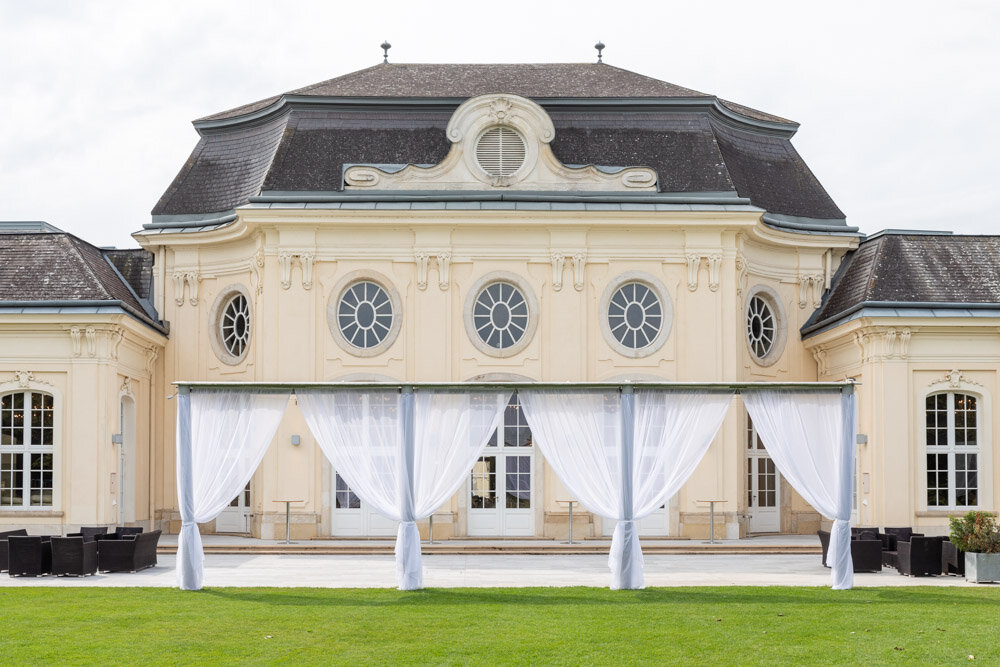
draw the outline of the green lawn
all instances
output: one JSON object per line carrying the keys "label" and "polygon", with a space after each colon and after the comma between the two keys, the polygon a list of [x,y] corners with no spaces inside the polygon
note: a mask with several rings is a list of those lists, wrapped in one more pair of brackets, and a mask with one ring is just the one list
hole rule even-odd
{"label": "green lawn", "polygon": [[207,589],[200,592],[141,588],[0,588],[0,645],[3,664],[84,663],[285,661],[299,663],[525,663],[602,664],[683,662],[704,664],[793,663],[969,663],[1000,663],[1000,588],[987,586],[972,589],[912,587],[833,591],[823,588],[677,588],[622,591],[588,588],[480,589],[436,589],[405,593],[393,590],[269,589]]}

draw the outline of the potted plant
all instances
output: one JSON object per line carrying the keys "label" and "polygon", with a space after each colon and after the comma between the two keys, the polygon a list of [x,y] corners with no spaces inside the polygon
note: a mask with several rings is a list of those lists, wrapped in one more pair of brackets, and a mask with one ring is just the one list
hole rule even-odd
{"label": "potted plant", "polygon": [[997,522],[997,514],[980,511],[970,511],[963,517],[950,517],[951,532],[950,540],[959,550],[965,552],[965,572],[967,580],[974,583],[991,581],[995,582],[1000,581],[1000,527]]}

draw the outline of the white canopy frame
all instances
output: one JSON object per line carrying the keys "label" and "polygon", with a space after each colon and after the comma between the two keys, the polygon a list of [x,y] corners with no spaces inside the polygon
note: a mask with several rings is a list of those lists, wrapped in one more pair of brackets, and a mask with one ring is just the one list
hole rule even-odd
{"label": "white canopy frame", "polygon": [[[563,392],[590,390],[619,391],[622,396],[622,465],[633,466],[634,389],[699,392],[724,391],[735,393],[776,390],[788,395],[822,392],[839,392],[841,396],[839,451],[834,455],[840,464],[838,473],[839,487],[835,492],[838,517],[833,515],[838,532],[848,535],[857,424],[855,381],[844,382],[761,382],[727,383],[709,382],[695,383],[628,381],[608,383],[602,382],[550,383],[515,382],[406,383],[382,382],[237,382],[179,381],[174,383],[182,400],[178,400],[177,467],[178,496],[181,503],[193,503],[193,468],[190,394],[194,392],[233,391],[292,395],[298,390],[377,390],[396,389],[406,396],[421,391],[500,391],[516,393],[520,390]],[[853,569],[849,541],[839,540],[831,542],[828,560],[833,564],[831,576],[834,589],[851,588]],[[178,577],[181,589],[201,589],[201,567],[200,540],[197,540],[198,558],[178,558]],[[404,456],[413,456],[415,436],[413,418],[402,418]],[[623,499],[631,499],[633,495],[633,475],[622,474],[620,491]],[[194,510],[187,506],[188,515]]]}

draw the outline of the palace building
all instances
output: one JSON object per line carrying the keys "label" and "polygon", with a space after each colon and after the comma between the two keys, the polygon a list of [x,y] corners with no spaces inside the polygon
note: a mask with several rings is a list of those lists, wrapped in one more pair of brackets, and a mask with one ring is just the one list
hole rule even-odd
{"label": "palace building", "polygon": [[[1000,430],[1000,238],[889,230],[867,237],[851,225],[792,145],[797,122],[601,63],[479,65],[386,63],[196,120],[198,143],[134,237],[142,249],[104,250],[43,223],[0,222],[0,525],[60,534],[85,525],[129,523],[176,532],[180,527],[175,476],[175,381],[566,381],[780,382],[857,380],[859,424],[854,522],[863,525],[912,525],[927,533],[945,533],[949,513],[1000,507],[1000,462],[992,432]],[[716,534],[814,533],[825,520],[781,479],[742,407],[732,410],[693,477],[663,508],[639,523],[643,536],[703,537],[709,533],[707,499],[716,499]],[[291,537],[395,536],[396,525],[366,507],[321,453],[294,400],[249,486],[204,531],[284,538],[285,499],[293,499]],[[566,537],[570,496],[538,451],[515,397],[464,487],[433,514],[435,537]],[[608,536],[615,525],[576,507],[574,536]]]}

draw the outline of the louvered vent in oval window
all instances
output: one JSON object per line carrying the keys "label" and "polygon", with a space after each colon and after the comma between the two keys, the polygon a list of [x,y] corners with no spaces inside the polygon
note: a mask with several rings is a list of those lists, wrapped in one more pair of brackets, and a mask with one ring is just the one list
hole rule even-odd
{"label": "louvered vent in oval window", "polygon": [[484,171],[492,176],[505,176],[515,173],[525,162],[526,148],[523,138],[515,131],[506,127],[493,127],[485,132],[480,138],[476,147],[476,156],[478,163]]}

